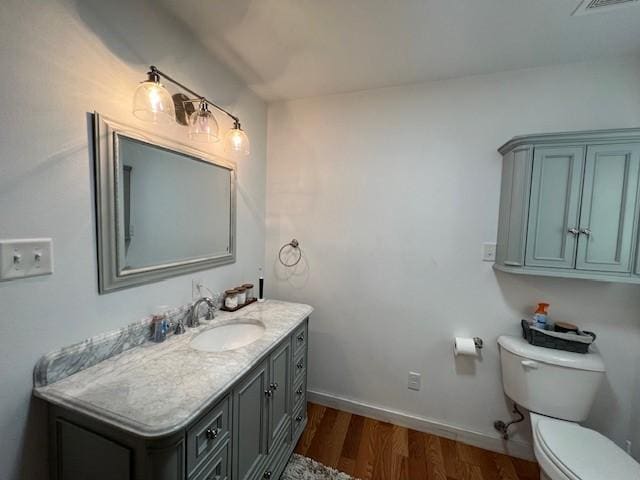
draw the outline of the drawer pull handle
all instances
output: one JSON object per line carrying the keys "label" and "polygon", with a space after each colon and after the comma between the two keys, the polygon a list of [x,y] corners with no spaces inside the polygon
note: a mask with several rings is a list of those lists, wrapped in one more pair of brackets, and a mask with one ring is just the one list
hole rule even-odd
{"label": "drawer pull handle", "polygon": [[580,231],[580,233],[585,234],[583,235],[589,236],[593,233],[592,232],[589,228],[582,228]]}
{"label": "drawer pull handle", "polygon": [[295,419],[298,423],[302,422],[303,418],[302,416],[298,415]]}
{"label": "drawer pull handle", "polygon": [[302,369],[304,368],[304,364],[303,360],[301,360],[296,364],[298,365],[296,365],[298,369]]}
{"label": "drawer pull handle", "polygon": [[264,393],[267,398],[271,398],[273,395],[273,391],[269,389],[270,390],[265,390]]}
{"label": "drawer pull handle", "polygon": [[301,388],[299,388],[296,392],[297,395],[300,396],[303,394],[303,389]]}
{"label": "drawer pull handle", "polygon": [[220,432],[221,431],[217,428],[213,428],[215,429],[208,428],[206,431],[206,438],[209,440],[213,440],[217,438]]}
{"label": "drawer pull handle", "polygon": [[276,382],[270,384],[270,388],[272,391],[276,391],[278,388],[278,383]]}
{"label": "drawer pull handle", "polygon": [[579,234],[580,232],[577,228],[573,227],[568,229],[568,233],[570,233],[575,236]]}
{"label": "drawer pull handle", "polygon": [[268,471],[264,473],[263,478],[268,479],[270,479],[272,475],[272,472],[270,471]]}

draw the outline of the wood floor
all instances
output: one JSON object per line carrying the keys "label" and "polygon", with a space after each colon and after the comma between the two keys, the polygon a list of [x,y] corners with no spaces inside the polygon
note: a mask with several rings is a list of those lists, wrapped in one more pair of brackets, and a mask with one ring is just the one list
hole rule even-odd
{"label": "wood floor", "polygon": [[314,404],[309,403],[307,426],[296,448],[295,452],[306,456],[363,480],[539,480],[539,470],[535,463],[484,450],[439,437]]}

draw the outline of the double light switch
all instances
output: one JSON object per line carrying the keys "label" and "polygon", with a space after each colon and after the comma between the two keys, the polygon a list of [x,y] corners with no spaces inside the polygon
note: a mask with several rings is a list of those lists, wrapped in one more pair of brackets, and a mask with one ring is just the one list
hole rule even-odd
{"label": "double light switch", "polygon": [[0,281],[12,280],[20,278],[44,275],[53,273],[53,257],[52,240],[49,238],[40,238],[38,239],[22,239],[0,240]]}

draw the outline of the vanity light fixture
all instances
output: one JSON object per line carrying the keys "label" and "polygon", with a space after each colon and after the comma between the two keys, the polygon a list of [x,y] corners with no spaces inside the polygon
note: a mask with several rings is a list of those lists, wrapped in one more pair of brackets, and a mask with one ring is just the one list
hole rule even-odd
{"label": "vanity light fixture", "polygon": [[244,155],[250,155],[250,143],[248,137],[242,128],[239,121],[235,121],[233,128],[229,130],[225,136],[225,147],[229,152]]}
{"label": "vanity light fixture", "polygon": [[200,102],[199,106],[189,117],[188,123],[189,127],[189,137],[194,140],[198,141],[213,142],[217,142],[219,139],[218,133],[219,129],[218,124],[214,116],[210,111],[206,100],[202,99]]}
{"label": "vanity light fixture", "polygon": [[233,154],[250,155],[250,143],[247,135],[241,127],[239,118],[205,97],[197,93],[158,69],[154,66],[150,66],[147,80],[141,83],[137,88],[134,95],[133,112],[137,118],[155,123],[164,123],[177,120],[172,97],[166,89],[160,82],[161,77],[191,94],[194,98],[183,100],[183,103],[199,104],[196,110],[190,114],[187,121],[189,128],[189,137],[194,140],[213,143],[219,141],[219,129],[217,120],[208,107],[214,107],[228,116],[233,120],[233,128],[229,130],[225,136],[225,150]]}
{"label": "vanity light fixture", "polygon": [[175,120],[175,115],[174,104],[171,95],[161,83],[159,73],[152,67],[148,74],[148,79],[139,84],[134,94],[133,107],[133,114],[142,120],[154,123],[168,123]]}

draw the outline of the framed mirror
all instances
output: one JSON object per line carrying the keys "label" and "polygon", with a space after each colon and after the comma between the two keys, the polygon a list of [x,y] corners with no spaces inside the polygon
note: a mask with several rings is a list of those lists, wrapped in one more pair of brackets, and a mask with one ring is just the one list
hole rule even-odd
{"label": "framed mirror", "polygon": [[99,282],[100,294],[156,281],[173,276],[235,262],[236,172],[232,163],[182,144],[128,127],[94,113],[94,143]]}

